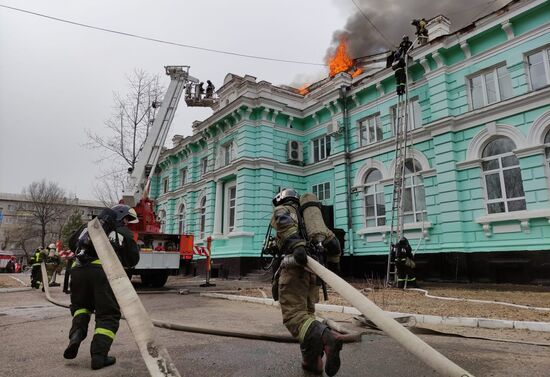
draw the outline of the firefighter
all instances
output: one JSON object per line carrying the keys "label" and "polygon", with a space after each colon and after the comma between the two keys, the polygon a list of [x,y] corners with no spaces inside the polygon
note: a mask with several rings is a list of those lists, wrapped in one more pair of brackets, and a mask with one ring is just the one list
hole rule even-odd
{"label": "firefighter", "polygon": [[[95,370],[112,365],[116,362],[116,357],[107,356],[119,326],[121,315],[120,309],[88,234],[86,224],[74,233],[69,242],[70,250],[75,250],[76,258],[71,271],[71,304],[70,309],[73,316],[72,324],[69,334],[70,341],[64,353],[64,359],[74,359],[77,355],[80,344],[86,337],[91,315],[95,311],[95,329],[90,348],[91,358],[91,368]],[[123,266],[132,268],[139,262],[139,250],[132,233],[127,227],[127,223],[138,223],[137,212],[128,206],[119,204],[109,209],[104,209],[98,217],[116,252]]]}
{"label": "firefighter", "polygon": [[213,93],[215,88],[213,84],[210,80],[207,80],[206,94],[205,98],[211,98],[213,97]]}
{"label": "firefighter", "polygon": [[395,261],[397,270],[398,282],[398,288],[416,288],[417,286],[415,272],[415,267],[414,256],[412,252],[412,249],[406,237],[402,237],[398,243],[394,245],[395,255]]}
{"label": "firefighter", "polygon": [[396,88],[397,95],[404,95],[406,90],[406,64],[407,54],[412,44],[409,39],[408,35],[404,35],[400,44],[396,52],[393,57],[392,62],[392,68],[395,72]]}
{"label": "firefighter", "polygon": [[51,243],[48,247],[48,255],[46,259],[46,267],[48,275],[49,286],[52,287],[59,286],[60,284],[56,282],[57,273],[60,266],[60,258],[55,244]]}
{"label": "firefighter", "polygon": [[290,333],[299,340],[302,357],[302,368],[317,374],[323,374],[323,353],[326,353],[325,371],[328,376],[335,376],[340,366],[340,360],[339,353],[342,347],[342,340],[340,336],[315,319],[315,304],[319,299],[319,287],[316,281],[316,276],[305,269],[307,262],[307,242],[300,211],[300,201],[298,193],[292,189],[288,188],[283,190],[274,197],[273,202],[274,208],[271,220],[271,225],[276,231],[276,246],[284,256],[274,278],[274,298],[279,300],[284,324]]}
{"label": "firefighter", "polygon": [[46,258],[46,251],[42,247],[38,247],[35,251],[33,256],[31,257],[30,262],[32,267],[31,274],[31,287],[36,289],[40,288],[41,280],[42,282],[41,263]]}
{"label": "firefighter", "polygon": [[424,17],[421,19],[413,19],[411,25],[415,26],[416,30],[415,34],[418,38],[420,43],[423,44],[427,42],[428,36],[427,22]]}

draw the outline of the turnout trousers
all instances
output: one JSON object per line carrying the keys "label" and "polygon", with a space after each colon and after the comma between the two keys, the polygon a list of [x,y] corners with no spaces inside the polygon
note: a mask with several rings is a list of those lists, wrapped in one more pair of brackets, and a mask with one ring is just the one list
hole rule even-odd
{"label": "turnout trousers", "polygon": [[118,329],[121,316],[120,309],[106,276],[101,266],[93,262],[89,265],[76,267],[71,268],[71,279],[70,283],[71,297],[71,304],[70,309],[73,317],[72,324],[69,334],[69,339],[78,329],[83,340],[86,336],[91,314],[95,312],[95,329],[93,338],[90,349],[91,355],[100,355],[107,356]]}
{"label": "turnout trousers", "polygon": [[308,329],[315,319],[315,305],[319,300],[319,287],[316,283],[316,276],[306,271],[303,267],[297,266],[283,268],[280,274],[279,281],[279,300],[284,324],[292,335],[297,338],[302,342]]}

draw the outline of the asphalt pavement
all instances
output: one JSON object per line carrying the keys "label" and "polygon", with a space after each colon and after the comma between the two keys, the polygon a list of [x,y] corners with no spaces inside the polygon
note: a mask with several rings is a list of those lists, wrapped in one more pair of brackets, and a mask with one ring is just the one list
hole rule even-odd
{"label": "asphalt pavement", "polygon": [[[0,376],[42,376],[46,377],[93,376],[149,376],[127,324],[123,320],[110,354],[117,356],[117,363],[113,366],[97,371],[90,370],[89,346],[93,330],[90,326],[89,336],[82,344],[78,358],[67,361],[61,356],[67,343],[71,317],[68,309],[58,307],[48,302],[39,290],[0,293],[0,337],[2,344],[0,356]],[[269,376],[273,377],[308,376],[300,367],[300,352],[297,344],[279,343],[188,333],[156,328],[157,341],[165,345],[182,376],[197,377],[237,376],[242,377]],[[287,334],[282,322],[280,312],[277,308],[263,305],[200,297],[196,292],[200,291],[199,281],[189,281],[176,288],[188,288],[191,294],[180,295],[173,292],[141,294],[141,299],[152,318],[196,326],[280,334]],[[427,343],[476,376],[518,376],[541,377],[550,375],[550,347],[429,335],[421,335]],[[375,331],[362,336],[362,342],[345,345],[342,354],[342,366],[337,376],[407,377],[415,376],[437,376],[437,374],[387,336]],[[51,290],[55,297],[68,302],[69,298],[57,287]],[[233,283],[219,282],[218,287],[208,289],[226,289]],[[325,315],[342,321],[347,318],[329,313]],[[234,285],[253,284],[246,282],[235,282]]]}

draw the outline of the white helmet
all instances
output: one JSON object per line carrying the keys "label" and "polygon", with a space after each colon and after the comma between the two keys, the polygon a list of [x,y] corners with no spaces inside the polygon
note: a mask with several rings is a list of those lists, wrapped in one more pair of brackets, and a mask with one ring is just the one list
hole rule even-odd
{"label": "white helmet", "polygon": [[48,247],[48,249],[56,249],[56,247],[54,243],[51,243]]}

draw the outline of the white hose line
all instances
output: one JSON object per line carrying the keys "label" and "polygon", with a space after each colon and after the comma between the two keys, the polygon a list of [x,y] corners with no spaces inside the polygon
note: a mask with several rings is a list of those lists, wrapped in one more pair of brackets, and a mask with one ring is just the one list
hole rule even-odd
{"label": "white hose line", "polygon": [[550,308],[544,307],[535,307],[524,305],[516,304],[505,302],[485,300],[463,298],[447,297],[438,296],[430,295],[427,290],[416,288],[407,288],[406,290],[423,292],[425,297],[436,299],[452,301],[472,302],[486,304],[494,304],[524,309],[528,309],[542,311],[550,311]]}
{"label": "white hose line", "polygon": [[149,372],[152,377],[180,377],[178,370],[172,361],[165,347],[157,343],[155,339],[153,325],[149,316],[127,276],[100,223],[96,218],[88,223],[88,230],[89,234],[114,294],[132,332]]}
{"label": "white hose line", "polygon": [[42,261],[41,266],[41,277],[44,291],[47,297],[51,302],[59,306],[63,306],[67,307],[67,304],[61,301],[52,298],[50,294],[49,287],[47,272],[46,267],[44,261]]}
{"label": "white hose line", "polygon": [[393,338],[405,348],[443,376],[454,377],[473,377],[473,375],[457,365],[437,351],[386,314],[366,297],[345,281],[321,265],[309,256],[307,267],[316,274],[376,325],[386,333]]}
{"label": "white hose line", "polygon": [[16,277],[15,277],[11,275],[9,275],[10,277],[11,278],[17,281],[23,285],[25,287],[29,286],[24,282]]}

